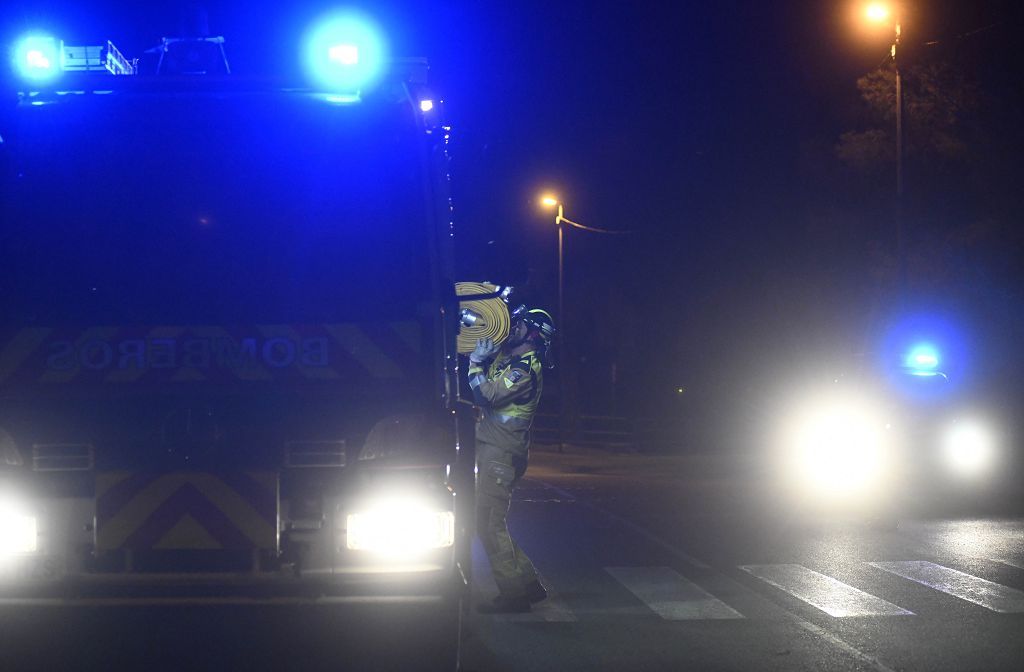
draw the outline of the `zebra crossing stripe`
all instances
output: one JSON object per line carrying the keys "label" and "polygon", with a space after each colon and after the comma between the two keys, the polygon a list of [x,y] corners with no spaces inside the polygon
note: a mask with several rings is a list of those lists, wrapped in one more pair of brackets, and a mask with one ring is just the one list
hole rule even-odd
{"label": "zebra crossing stripe", "polygon": [[1000,558],[996,559],[993,559],[997,562],[1019,569],[1024,569],[1024,561],[1017,560],[1005,558]]}
{"label": "zebra crossing stripe", "polygon": [[617,580],[658,615],[667,620],[740,619],[744,616],[668,567],[606,567],[605,571]]}
{"label": "zebra crossing stripe", "polygon": [[830,577],[797,564],[780,564],[776,565],[743,565],[741,569],[779,589],[784,591],[834,617],[853,617],[899,615],[914,615],[910,611]]}
{"label": "zebra crossing stripe", "polygon": [[877,562],[867,563],[875,567],[961,599],[1000,613],[1024,613],[1024,592],[944,566],[925,561],[899,561],[897,562]]}

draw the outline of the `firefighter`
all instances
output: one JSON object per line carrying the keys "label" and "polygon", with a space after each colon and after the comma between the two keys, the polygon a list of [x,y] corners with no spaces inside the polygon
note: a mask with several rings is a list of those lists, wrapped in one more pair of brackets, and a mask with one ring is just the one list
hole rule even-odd
{"label": "firefighter", "polygon": [[555,329],[550,314],[540,309],[527,310],[522,306],[513,312],[509,337],[499,349],[490,339],[480,339],[471,355],[468,377],[475,403],[481,410],[476,429],[477,489],[476,517],[478,534],[486,551],[499,592],[492,603],[479,605],[478,610],[484,613],[529,612],[532,604],[547,598],[547,594],[531,561],[512,539],[507,528],[507,516],[513,490],[526,471],[530,441],[530,428],[543,390],[543,368]]}

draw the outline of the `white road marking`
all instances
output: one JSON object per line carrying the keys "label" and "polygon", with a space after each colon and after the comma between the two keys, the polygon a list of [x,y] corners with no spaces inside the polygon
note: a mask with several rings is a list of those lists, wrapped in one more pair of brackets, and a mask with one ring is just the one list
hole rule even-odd
{"label": "white road marking", "polygon": [[991,610],[1002,613],[1024,613],[1024,592],[957,570],[926,561],[899,561],[897,562],[873,562],[868,564],[883,570]]}
{"label": "white road marking", "polygon": [[[577,500],[584,506],[625,527],[661,547],[673,555],[695,567],[702,569],[711,569],[710,565],[686,553],[680,549],[658,537],[646,529],[626,519],[589,502]],[[573,500],[577,499],[571,493],[542,481],[537,481],[550,490],[567,499]]]}
{"label": "white road marking", "polygon": [[[878,658],[857,648],[836,635],[804,619],[789,611],[779,607],[782,614],[793,624],[825,641],[871,669],[881,672],[896,672],[888,666]],[[610,519],[623,524],[661,547],[675,556],[697,567],[710,569],[709,565],[689,555],[672,544],[661,539],[651,532],[623,518],[582,500],[578,500],[583,505]],[[562,489],[542,481],[538,481],[551,490],[563,496],[574,497]],[[720,579],[731,584],[738,589],[747,589],[742,584],[727,576],[719,574]]]}
{"label": "white road marking", "polygon": [[834,617],[852,617],[898,615],[914,615],[912,612],[830,577],[797,564],[780,564],[776,565],[746,565],[739,568],[786,592]]}
{"label": "white road marking", "polygon": [[1006,565],[1020,569],[1024,569],[1024,561],[1017,560],[1005,558],[996,558],[995,561]]}
{"label": "white road marking", "polygon": [[621,583],[663,619],[671,620],[736,619],[744,616],[668,567],[606,567],[605,571]]}

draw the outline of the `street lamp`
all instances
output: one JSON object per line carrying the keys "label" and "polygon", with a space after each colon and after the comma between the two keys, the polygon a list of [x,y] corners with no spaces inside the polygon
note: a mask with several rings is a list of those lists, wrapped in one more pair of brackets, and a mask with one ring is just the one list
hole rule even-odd
{"label": "street lamp", "polygon": [[[562,202],[554,194],[545,194],[540,199],[540,204],[546,208],[558,207],[555,219],[555,223],[558,228],[558,312],[559,320],[563,325],[557,333],[564,333],[564,290],[563,240],[564,234],[562,225],[567,224],[585,230],[601,233],[629,233],[604,230],[593,227],[588,227],[564,217],[564,210]],[[562,342],[560,337],[559,346]]]}
{"label": "street lamp", "polygon": [[894,10],[885,4],[876,2],[865,6],[865,18],[870,22],[894,27],[894,35],[890,50],[890,55],[895,72],[896,116],[896,218],[897,258],[900,277],[901,298],[905,300],[907,284],[906,242],[903,221],[903,138],[902,119],[903,115],[902,82],[898,58],[901,39],[901,24],[898,8]]}
{"label": "street lamp", "polygon": [[889,19],[890,9],[888,6],[881,3],[871,3],[865,9],[865,14],[868,20],[874,22],[883,22]]}
{"label": "street lamp", "polygon": [[540,204],[546,208],[557,208],[555,223],[558,229],[558,317],[560,324],[556,332],[559,353],[563,353],[565,363],[559,376],[559,390],[562,407],[562,414],[560,431],[564,437],[564,428],[567,414],[571,425],[575,426],[575,405],[567,402],[566,387],[567,374],[575,374],[575,364],[568,355],[564,345],[567,322],[564,310],[564,224],[586,231],[599,234],[630,234],[634,232],[627,230],[613,230],[584,225],[564,217],[564,208],[562,203],[556,195],[549,193],[540,196]]}
{"label": "street lamp", "polygon": [[[549,193],[541,197],[541,205],[547,208],[557,207],[557,213],[555,219],[555,223],[558,229],[558,314],[561,325],[557,333],[562,334],[564,330],[564,256],[563,252],[564,240],[563,223],[574,223],[564,217],[564,210],[563,205],[557,197]],[[562,339],[560,335],[559,339],[560,353],[561,351]]]}
{"label": "street lamp", "polygon": [[[566,325],[564,310],[564,233],[562,224],[569,221],[564,218],[563,205],[557,197],[547,193],[541,197],[540,204],[546,208],[558,207],[555,219],[555,224],[558,230],[558,307],[557,311],[559,323],[556,332],[559,355],[565,357],[564,336]],[[558,376],[559,382],[559,394],[561,410],[561,416],[559,424],[560,450],[564,444],[564,434],[566,422],[566,372],[565,361]]]}

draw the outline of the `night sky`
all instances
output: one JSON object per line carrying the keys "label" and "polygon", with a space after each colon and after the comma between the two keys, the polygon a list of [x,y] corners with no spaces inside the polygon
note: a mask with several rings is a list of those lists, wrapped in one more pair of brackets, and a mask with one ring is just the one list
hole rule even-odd
{"label": "night sky", "polygon": [[[872,334],[898,311],[889,284],[873,281],[869,250],[890,247],[892,171],[865,187],[840,166],[833,149],[842,133],[868,124],[855,81],[884,63],[891,35],[857,30],[848,1],[740,1],[654,3],[572,0],[493,3],[445,1],[358,3],[395,29],[392,51],[430,58],[433,82],[455,129],[453,176],[462,260],[475,278],[524,284],[528,298],[555,307],[556,241],[553,217],[537,208],[537,194],[550,187],[563,196],[567,216],[584,224],[636,232],[627,236],[602,236],[569,229],[566,244],[568,322],[585,380],[599,386],[614,363],[624,392],[643,390],[642,398],[656,400],[681,386],[719,398],[790,365],[802,354],[842,360],[871,348]],[[1024,303],[1021,287],[1021,199],[1016,194],[1024,140],[1018,47],[1022,12],[1016,1],[921,0],[905,3],[904,37],[907,66],[934,61],[953,63],[975,83],[980,109],[968,121],[974,157],[949,168],[942,184],[906,161],[909,216],[920,229],[952,231],[976,222],[994,222],[969,270],[937,283],[915,283],[910,303],[947,312],[963,322],[989,357],[976,358],[1008,380],[1024,369],[1018,346]],[[132,55],[177,32],[177,3],[79,3],[34,1],[4,4],[3,36],[42,26],[75,39],[108,38]],[[276,69],[294,57],[293,39],[325,3],[207,2],[212,32],[224,34],[235,72]],[[951,197],[947,184],[971,184],[970,173],[987,189]],[[981,275],[993,305],[977,301],[967,284]],[[591,403],[607,411],[608,401],[596,397]]]}

